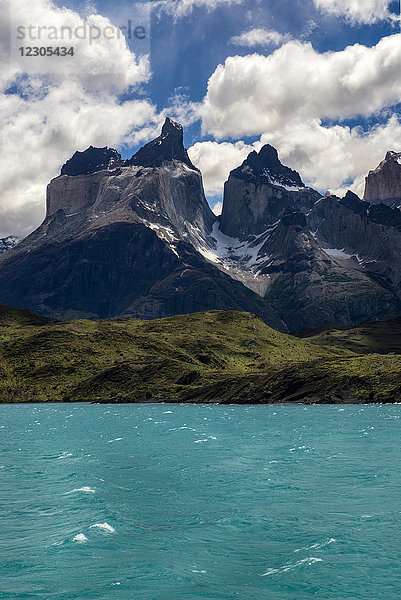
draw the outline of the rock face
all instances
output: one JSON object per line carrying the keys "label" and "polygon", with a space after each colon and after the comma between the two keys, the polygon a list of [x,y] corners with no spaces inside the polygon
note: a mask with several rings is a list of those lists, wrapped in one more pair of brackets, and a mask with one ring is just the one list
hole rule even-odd
{"label": "rock face", "polygon": [[259,153],[252,152],[240,167],[232,171],[225,185],[224,198],[220,229],[224,234],[234,237],[248,236],[254,234],[261,234],[266,228],[279,220],[286,208],[295,206],[307,212],[320,197],[319,193],[305,186],[298,173],[281,164],[276,150],[271,145],[265,145]]}
{"label": "rock face", "polygon": [[364,200],[374,204],[381,203],[393,206],[397,206],[401,204],[401,153],[389,151],[384,159],[375,170],[370,172],[366,178]]}
{"label": "rock face", "polygon": [[[20,308],[27,308],[58,319],[125,317],[154,318],[211,309],[235,309],[257,313],[272,327],[284,331],[322,325],[352,325],[401,314],[401,213],[385,191],[386,203],[379,202],[373,185],[376,177],[368,177],[373,202],[363,201],[349,191],[343,199],[321,194],[305,186],[299,174],[281,163],[276,150],[267,144],[259,153],[252,152],[241,166],[231,172],[225,187],[222,216],[218,218],[212,213],[204,194],[201,173],[192,164],[184,147],[182,126],[167,118],[160,135],[125,162],[113,148],[93,148],[74,155],[48,187],[46,219],[39,228],[19,244],[0,256],[0,303]],[[401,188],[398,161],[390,154],[378,172],[382,188],[393,195]]]}
{"label": "rock face", "polygon": [[[394,227],[400,222],[401,212],[382,204],[371,206],[349,192],[343,200],[333,197],[323,197],[316,191],[306,188],[298,174],[280,163],[276,151],[266,145],[258,155],[254,151],[238,169],[231,172],[225,187],[223,209],[220,224],[215,224],[212,234],[215,245],[211,258],[223,269],[265,298],[292,331],[307,326],[336,324],[349,325],[390,316],[401,311],[398,266],[401,261],[394,256],[398,249]],[[377,241],[387,249],[387,257],[379,269]],[[366,236],[366,223],[382,232],[375,241]],[[397,249],[391,253],[391,242],[384,240],[390,235]],[[375,270],[369,267],[369,260],[377,261]],[[369,243],[375,251],[367,253]],[[373,228],[370,236],[376,235]],[[365,222],[361,223],[362,214]]]}
{"label": "rock face", "polygon": [[69,159],[61,169],[61,175],[75,176],[84,175],[98,171],[109,169],[121,164],[121,156],[116,150],[105,147],[103,148],[96,148],[91,146],[83,152],[76,152],[71,159]]}
{"label": "rock face", "polygon": [[166,161],[175,160],[187,165],[191,170],[196,170],[189,158],[188,154],[183,144],[183,126],[167,117],[159,137],[147,144],[136,153],[126,164],[131,165],[147,167],[160,167]]}
{"label": "rock face", "polygon": [[0,296],[3,303],[12,306],[32,309],[42,314],[64,319],[76,317],[99,318],[121,316],[152,318],[211,309],[229,308],[257,313],[276,329],[287,330],[285,325],[265,300],[205,259],[198,250],[207,247],[209,235],[216,218],[205,199],[200,172],[188,163],[182,141],[182,128],[167,119],[161,137],[147,145],[130,160],[115,167],[114,157],[120,157],[116,152],[90,149],[69,161],[62,174],[49,184],[47,196],[47,216],[41,226],[0,261]]}

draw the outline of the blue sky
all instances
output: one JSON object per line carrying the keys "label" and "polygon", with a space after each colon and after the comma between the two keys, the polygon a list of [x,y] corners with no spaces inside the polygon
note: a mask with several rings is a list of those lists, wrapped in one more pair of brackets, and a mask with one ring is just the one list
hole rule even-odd
{"label": "blue sky", "polygon": [[[211,11],[203,6],[196,7],[188,14],[179,18],[160,9],[157,2],[151,2],[151,32],[150,55],[152,77],[144,92],[160,110],[165,109],[175,94],[186,95],[191,102],[201,102],[206,92],[208,80],[218,65],[232,55],[246,56],[250,51],[249,47],[235,45],[230,41],[233,37],[253,28],[262,28],[292,35],[296,39],[310,41],[318,52],[339,51],[350,45],[359,44],[372,47],[381,39],[398,31],[398,27],[387,21],[381,21],[371,24],[353,22],[335,15],[322,12],[309,0],[247,0],[239,5],[219,5]],[[109,18],[116,26],[125,23],[132,14],[134,22],[138,19],[134,4],[125,0],[90,0],[89,12],[93,9]],[[201,136],[200,123],[185,128],[185,145],[190,146],[200,139],[214,139],[209,135]],[[88,4],[75,0],[57,0],[55,4],[76,10],[83,15],[88,14]],[[369,128],[373,120],[356,117],[342,122]],[[267,56],[275,51],[276,47],[254,46],[251,50]],[[395,14],[399,13],[399,1],[389,4],[389,10]],[[122,149],[127,156],[141,144]],[[132,42],[128,42],[134,52],[139,48]],[[257,138],[242,136],[249,143]],[[377,115],[373,122],[380,122],[381,116]]]}
{"label": "blue sky", "polygon": [[[364,179],[369,170],[375,168],[388,149],[401,151],[401,50],[399,22],[399,3],[388,0],[255,0],[159,0],[142,4],[126,0],[29,0],[10,0],[12,9],[11,38],[14,24],[78,25],[86,21],[99,26],[111,25],[144,24],[147,34],[145,40],[100,41],[90,46],[86,41],[74,41],[76,53],[73,60],[27,60],[17,56],[18,43],[0,72],[0,125],[8,144],[0,148],[0,182],[3,192],[0,202],[0,237],[11,234],[24,235],[38,225],[44,216],[46,185],[72,153],[92,145],[117,147],[126,158],[157,134],[166,114],[183,123],[190,157],[203,173],[206,194],[212,206],[221,205],[224,183],[230,171],[243,161],[249,152],[269,142],[277,148],[283,162],[298,170],[306,183],[323,192],[328,189],[340,195],[350,188],[363,197]],[[23,174],[13,158],[17,153],[24,165]],[[0,61],[2,36],[8,33],[0,30]]]}

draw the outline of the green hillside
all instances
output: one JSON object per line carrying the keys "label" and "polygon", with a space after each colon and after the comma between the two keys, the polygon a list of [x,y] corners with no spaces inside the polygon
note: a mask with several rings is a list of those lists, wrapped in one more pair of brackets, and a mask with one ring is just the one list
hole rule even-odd
{"label": "green hillside", "polygon": [[323,330],[319,332],[306,332],[302,337],[312,342],[324,347],[335,347],[349,350],[355,353],[360,354],[376,353],[385,354],[393,353],[397,354],[401,354],[401,316],[386,320],[368,323],[352,328],[335,328]]}
{"label": "green hillside", "polygon": [[57,322],[37,316],[32,313],[0,307],[0,402],[80,401],[113,402],[165,401],[212,402],[311,402],[392,401],[398,397],[401,380],[401,357],[380,355],[381,349],[396,348],[396,336],[389,336],[393,326],[382,323],[357,329],[322,332],[306,340],[274,331],[253,314],[230,311],[213,311],[149,321],[127,320]]}

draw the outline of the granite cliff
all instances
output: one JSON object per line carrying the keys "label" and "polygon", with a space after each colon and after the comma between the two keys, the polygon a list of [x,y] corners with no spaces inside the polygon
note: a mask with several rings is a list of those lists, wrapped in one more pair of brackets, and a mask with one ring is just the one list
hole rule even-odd
{"label": "granite cliff", "polygon": [[48,186],[46,218],[40,227],[14,248],[10,243],[0,258],[0,303],[33,310],[40,314],[61,319],[80,317],[95,319],[115,317],[155,318],[212,309],[244,310],[259,314],[268,325],[283,331],[325,325],[355,325],[365,321],[390,317],[401,312],[401,212],[398,208],[397,194],[401,192],[401,169],[396,152],[389,153],[377,170],[369,174],[364,201],[350,192],[343,198],[321,194],[305,185],[297,172],[282,164],[275,149],[267,144],[258,152],[252,152],[242,164],[231,172],[225,186],[222,216],[218,218],[212,212],[205,197],[201,173],[192,163],[184,146],[182,126],[167,118],[160,135],[125,161],[114,148],[91,148],[74,154]]}
{"label": "granite cliff", "polygon": [[384,159],[375,170],[370,171],[366,179],[366,183],[364,196],[364,200],[373,204],[382,203],[391,206],[397,206],[401,204],[401,153],[389,151]]}

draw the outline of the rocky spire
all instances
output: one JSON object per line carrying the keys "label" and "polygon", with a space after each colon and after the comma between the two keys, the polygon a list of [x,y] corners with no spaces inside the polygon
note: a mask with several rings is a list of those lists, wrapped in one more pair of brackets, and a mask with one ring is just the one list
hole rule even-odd
{"label": "rocky spire", "polygon": [[136,153],[126,164],[147,167],[160,167],[164,162],[174,160],[184,163],[192,169],[196,169],[190,160],[187,152],[183,144],[183,127],[178,123],[167,117],[163,126],[162,131],[160,136],[147,144]]}
{"label": "rocky spire", "polygon": [[279,159],[277,150],[272,146],[268,144],[263,146],[259,153],[255,151],[251,152],[241,166],[231,172],[231,176],[242,180],[265,183],[270,183],[278,185],[288,186],[305,187],[299,174],[295,171],[283,165]]}
{"label": "rocky spire", "polygon": [[231,172],[224,188],[224,198],[222,214],[220,220],[220,228],[223,233],[232,237],[240,237],[261,234],[280,219],[286,209],[295,206],[303,212],[308,212],[320,197],[319,193],[305,186],[300,176],[297,172],[282,164],[275,148],[267,144],[258,153],[254,151],[250,153],[242,165]]}
{"label": "rocky spire", "polygon": [[385,158],[374,171],[370,171],[366,179],[364,200],[371,203],[383,203],[392,206],[398,206],[401,202],[401,153],[393,151],[388,151]]}

